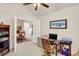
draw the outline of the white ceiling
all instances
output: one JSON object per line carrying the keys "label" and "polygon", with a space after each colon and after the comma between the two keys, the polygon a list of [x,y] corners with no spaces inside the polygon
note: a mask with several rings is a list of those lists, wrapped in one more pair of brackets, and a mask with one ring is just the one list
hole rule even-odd
{"label": "white ceiling", "polygon": [[79,3],[45,3],[47,4],[51,7],[47,8],[46,8],[42,6],[38,7],[38,10],[36,12],[34,9],[34,5],[33,4],[29,5],[23,6],[23,3],[3,3],[1,4],[0,2],[0,7],[7,6],[15,7],[16,5],[18,7],[19,6],[29,10],[31,12],[35,15],[39,17],[47,14],[53,12],[61,10],[67,8],[72,7],[78,5],[79,5]]}
{"label": "white ceiling", "polygon": [[64,9],[65,8],[72,7],[78,5],[79,5],[79,3],[45,3],[47,4],[51,7],[47,8],[46,8],[42,6],[40,6],[36,12],[34,9],[34,5],[33,4],[25,6],[25,7],[37,16],[39,17],[40,16],[46,15],[46,14],[60,10]]}

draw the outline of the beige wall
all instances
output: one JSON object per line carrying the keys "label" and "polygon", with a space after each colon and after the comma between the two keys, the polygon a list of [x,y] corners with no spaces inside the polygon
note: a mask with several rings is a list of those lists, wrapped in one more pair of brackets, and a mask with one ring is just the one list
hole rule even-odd
{"label": "beige wall", "polygon": [[[60,39],[65,36],[68,37],[72,38],[72,53],[76,52],[79,47],[79,35],[78,30],[79,32],[79,26],[78,28],[79,24],[79,6],[76,6],[69,8],[57,11],[58,12],[50,13],[42,17],[41,18],[40,25],[40,29],[41,35],[45,35],[50,33],[54,33],[58,34],[58,39]],[[49,22],[55,20],[60,20],[61,19],[67,19],[67,27],[68,25],[67,29],[50,29],[49,26],[50,25]]]}
{"label": "beige wall", "polygon": [[9,24],[10,26],[10,50],[12,47],[13,49],[15,44],[14,41],[14,25],[15,25],[13,21],[15,18],[16,15],[16,19],[21,19],[30,21],[33,25],[35,27],[33,28],[34,32],[33,39],[32,39],[34,43],[36,41],[37,33],[37,29],[39,29],[38,25],[36,28],[36,25],[40,24],[36,22],[39,22],[38,18],[35,18],[37,17],[33,15],[35,14],[33,14],[26,8],[21,4],[20,5],[16,4],[0,4],[0,22],[4,22],[4,24]]}

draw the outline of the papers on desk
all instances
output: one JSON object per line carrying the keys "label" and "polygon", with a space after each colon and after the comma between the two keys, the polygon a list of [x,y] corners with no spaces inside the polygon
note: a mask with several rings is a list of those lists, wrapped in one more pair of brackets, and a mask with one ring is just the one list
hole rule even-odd
{"label": "papers on desk", "polygon": [[58,44],[62,41],[60,40],[56,40],[55,39],[54,44]]}
{"label": "papers on desk", "polygon": [[60,40],[55,40],[51,39],[49,40],[55,44],[58,44],[62,41]]}
{"label": "papers on desk", "polygon": [[50,39],[50,41],[54,41],[56,40]]}

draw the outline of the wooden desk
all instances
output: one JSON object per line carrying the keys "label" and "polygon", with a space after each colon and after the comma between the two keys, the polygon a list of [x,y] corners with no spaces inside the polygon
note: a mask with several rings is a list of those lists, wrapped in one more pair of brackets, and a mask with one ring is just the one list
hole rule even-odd
{"label": "wooden desk", "polygon": [[[52,45],[55,45],[56,53],[55,55],[57,55],[58,49],[57,47],[58,47],[58,45],[60,45],[60,49],[61,49],[61,44],[60,44],[61,43],[61,40],[50,41],[54,43]],[[61,51],[61,50],[60,51]]]}
{"label": "wooden desk", "polygon": [[57,49],[58,45],[60,45],[60,52],[62,55],[64,51],[63,50],[63,46],[65,45],[69,46],[68,51],[68,56],[71,56],[71,46],[72,42],[64,42],[61,40],[58,40],[54,41],[50,41],[53,42],[52,45],[57,45],[55,46],[56,52],[56,56],[57,54],[58,47]]}
{"label": "wooden desk", "polygon": [[[50,45],[55,45],[56,54],[54,55],[57,55],[58,50],[57,46],[58,48],[58,45],[60,45],[59,48],[60,48],[59,51],[62,55],[63,53],[63,49],[62,49],[64,45],[65,45],[65,43],[62,42],[62,40],[58,40],[54,41],[54,40],[48,38],[48,37],[44,37],[42,38],[46,39],[50,41],[50,43],[53,43]],[[71,44],[66,44],[66,45],[70,46],[69,47],[69,51],[67,52],[69,52],[69,56],[71,56]]]}

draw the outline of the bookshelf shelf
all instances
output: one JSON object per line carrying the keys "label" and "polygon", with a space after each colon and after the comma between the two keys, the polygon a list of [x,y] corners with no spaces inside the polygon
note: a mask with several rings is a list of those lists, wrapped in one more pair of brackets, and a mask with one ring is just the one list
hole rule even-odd
{"label": "bookshelf shelf", "polygon": [[3,56],[9,52],[9,45],[10,35],[9,31],[10,27],[9,25],[0,24],[0,55]]}

